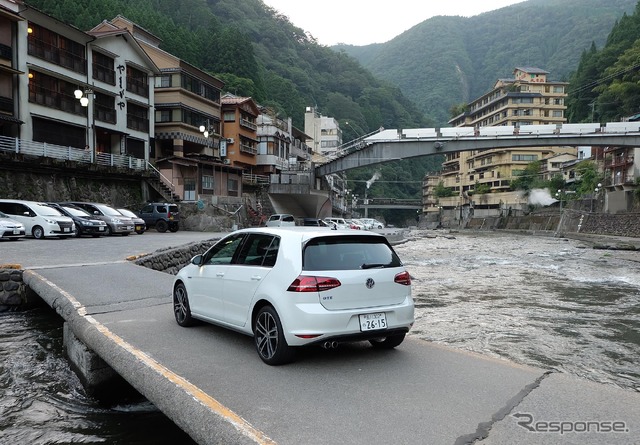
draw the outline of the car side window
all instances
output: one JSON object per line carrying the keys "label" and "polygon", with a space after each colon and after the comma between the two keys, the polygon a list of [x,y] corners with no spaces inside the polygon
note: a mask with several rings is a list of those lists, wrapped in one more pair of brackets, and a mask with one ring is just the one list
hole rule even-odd
{"label": "car side window", "polygon": [[234,235],[223,239],[212,247],[204,254],[202,264],[205,265],[212,265],[231,264],[238,249],[242,242],[244,235]]}
{"label": "car side window", "polygon": [[277,256],[279,242],[279,238],[270,235],[262,234],[250,234],[243,246],[237,262],[239,264],[272,267],[275,263]]}
{"label": "car side window", "polygon": [[153,211],[153,206],[149,205],[145,205],[141,211],[141,213],[152,213]]}

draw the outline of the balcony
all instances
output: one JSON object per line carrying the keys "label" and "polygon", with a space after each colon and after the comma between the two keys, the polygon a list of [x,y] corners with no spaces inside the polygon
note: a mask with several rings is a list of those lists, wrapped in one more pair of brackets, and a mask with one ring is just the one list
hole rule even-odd
{"label": "balcony", "polygon": [[254,147],[249,145],[243,144],[241,144],[240,147],[240,151],[243,153],[252,155],[256,155],[257,153],[257,148]]}
{"label": "balcony", "polygon": [[[91,160],[89,154],[82,148],[78,148],[25,140],[3,136],[0,136],[0,151],[7,152],[36,157],[42,157],[82,163],[90,164]],[[137,170],[145,170],[146,166],[145,160],[136,158],[129,156],[106,153],[97,153],[96,165],[109,166]]]}
{"label": "balcony", "polygon": [[246,119],[242,118],[240,120],[240,125],[241,125],[254,131],[258,130],[257,129],[257,125],[254,123]]}

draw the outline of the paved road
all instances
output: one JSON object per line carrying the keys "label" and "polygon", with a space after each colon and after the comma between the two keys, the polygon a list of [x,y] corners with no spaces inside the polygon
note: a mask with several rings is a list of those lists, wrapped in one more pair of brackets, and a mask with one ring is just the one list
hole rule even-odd
{"label": "paved road", "polygon": [[280,367],[268,367],[257,358],[251,338],[208,325],[185,329],[174,324],[170,301],[172,276],[133,265],[123,258],[162,248],[221,236],[220,234],[185,232],[162,234],[150,232],[140,236],[9,242],[0,243],[0,263],[21,263],[26,270],[24,280],[68,321],[76,335],[201,444],[256,444],[454,444],[477,443],[502,444],[637,444],[640,427],[640,394],[534,368],[524,367],[410,338],[394,351],[374,351],[365,344],[343,345],[337,350],[306,349],[295,363]]}

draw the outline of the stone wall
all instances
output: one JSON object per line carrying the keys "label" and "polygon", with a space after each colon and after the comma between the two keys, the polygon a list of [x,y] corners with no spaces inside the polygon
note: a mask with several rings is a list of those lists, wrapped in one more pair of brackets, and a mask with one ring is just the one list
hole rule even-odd
{"label": "stone wall", "polygon": [[502,229],[535,232],[573,233],[633,237],[640,237],[640,213],[609,214],[603,213],[594,213],[567,209],[563,210],[562,217],[559,213],[537,214],[532,214],[521,216],[517,216],[482,218],[473,218],[468,221],[464,228],[478,230],[497,230]]}
{"label": "stone wall", "polygon": [[0,266],[0,312],[4,312],[16,307],[30,305],[36,300],[34,293],[29,290],[22,280],[22,270],[8,265]]}
{"label": "stone wall", "polygon": [[203,253],[216,242],[219,238],[206,241],[193,243],[183,246],[156,251],[152,254],[136,259],[135,263],[141,266],[175,275],[183,267],[189,263],[194,256]]}

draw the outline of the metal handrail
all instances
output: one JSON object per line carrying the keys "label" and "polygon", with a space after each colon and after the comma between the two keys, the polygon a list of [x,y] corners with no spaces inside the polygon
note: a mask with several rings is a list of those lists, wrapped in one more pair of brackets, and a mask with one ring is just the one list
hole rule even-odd
{"label": "metal handrail", "polygon": [[157,174],[162,182],[169,187],[172,192],[175,192],[175,185],[165,176],[153,165],[147,161],[147,166]]}

